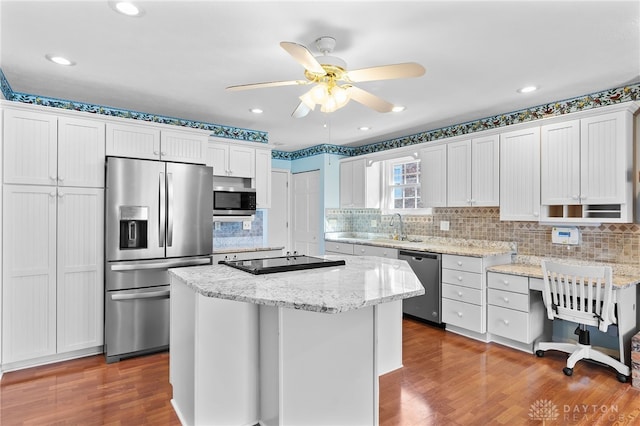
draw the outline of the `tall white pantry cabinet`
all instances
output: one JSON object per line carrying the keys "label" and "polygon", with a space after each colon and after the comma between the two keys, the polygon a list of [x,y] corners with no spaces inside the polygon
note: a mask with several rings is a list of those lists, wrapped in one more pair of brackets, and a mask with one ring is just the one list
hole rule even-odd
{"label": "tall white pantry cabinet", "polygon": [[72,118],[24,108],[6,108],[2,111],[3,181],[2,229],[2,305],[1,362],[3,370],[45,362],[65,354],[72,356],[101,352],[103,343],[103,246],[105,122],[82,118]]}

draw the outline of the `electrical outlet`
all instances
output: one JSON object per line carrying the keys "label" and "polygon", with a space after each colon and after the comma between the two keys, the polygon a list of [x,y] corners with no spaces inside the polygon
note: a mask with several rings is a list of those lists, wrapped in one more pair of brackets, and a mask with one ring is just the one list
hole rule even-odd
{"label": "electrical outlet", "polygon": [[243,230],[251,230],[251,221],[243,221]]}
{"label": "electrical outlet", "polygon": [[449,221],[440,221],[440,230],[445,231],[449,231]]}
{"label": "electrical outlet", "polygon": [[217,221],[215,222],[214,223],[214,229],[216,230],[220,230],[221,228],[221,222]]}
{"label": "electrical outlet", "polygon": [[372,228],[376,228],[377,226],[377,221],[376,219],[372,219],[370,225]]}

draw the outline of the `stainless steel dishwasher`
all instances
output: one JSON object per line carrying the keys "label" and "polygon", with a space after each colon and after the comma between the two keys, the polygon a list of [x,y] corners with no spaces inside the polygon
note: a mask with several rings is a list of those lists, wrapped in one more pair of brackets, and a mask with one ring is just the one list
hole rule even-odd
{"label": "stainless steel dishwasher", "polygon": [[403,313],[424,320],[440,325],[442,323],[441,306],[441,254],[435,253],[408,251],[400,250],[397,258],[407,261],[426,290],[424,295],[403,300]]}

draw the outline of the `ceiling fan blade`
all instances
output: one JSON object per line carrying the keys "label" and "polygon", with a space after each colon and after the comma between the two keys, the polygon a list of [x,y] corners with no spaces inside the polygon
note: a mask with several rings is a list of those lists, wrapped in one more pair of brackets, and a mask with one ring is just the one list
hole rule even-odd
{"label": "ceiling fan blade", "polygon": [[299,63],[307,70],[313,73],[325,76],[326,72],[310,51],[304,46],[293,42],[281,42],[280,46],[285,50]]}
{"label": "ceiling fan blade", "polygon": [[235,91],[253,89],[271,87],[285,86],[296,85],[305,85],[309,83],[309,81],[301,80],[292,80],[288,81],[267,82],[230,86],[225,89],[231,91]]}
{"label": "ceiling fan blade", "polygon": [[352,82],[362,82],[380,80],[405,78],[418,77],[425,73],[425,68],[419,64],[411,62],[409,63],[405,63],[373,67],[349,71],[347,74],[349,78]]}
{"label": "ceiling fan blade", "polygon": [[394,106],[394,105],[366,91],[353,86],[351,86],[348,90],[351,99],[377,111],[382,113],[391,112]]}
{"label": "ceiling fan blade", "polygon": [[307,106],[304,102],[300,102],[296,108],[293,112],[291,116],[294,118],[300,118],[304,117],[309,114],[309,112],[313,110]]}

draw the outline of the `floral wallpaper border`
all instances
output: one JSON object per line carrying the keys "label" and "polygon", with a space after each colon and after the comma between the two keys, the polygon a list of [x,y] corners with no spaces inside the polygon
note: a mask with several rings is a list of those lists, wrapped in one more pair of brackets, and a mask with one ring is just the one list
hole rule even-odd
{"label": "floral wallpaper border", "polygon": [[[334,154],[348,157],[368,154],[447,138],[536,120],[610,105],[633,101],[640,101],[640,83],[634,84],[602,91],[565,100],[557,101],[520,110],[406,136],[356,147],[322,144],[291,152],[272,150],[272,158],[290,161],[321,154]],[[200,122],[84,103],[13,92],[4,74],[0,68],[0,89],[7,100],[94,113],[166,124],[209,130],[212,136],[263,143],[268,143],[268,133],[264,132]]]}
{"label": "floral wallpaper border", "polygon": [[1,90],[6,100],[49,107],[86,112],[108,116],[132,119],[156,123],[166,124],[210,131],[212,136],[261,143],[268,143],[268,136],[267,132],[253,130],[177,118],[111,107],[67,100],[16,92],[12,90],[4,74],[0,68],[0,80]]}

